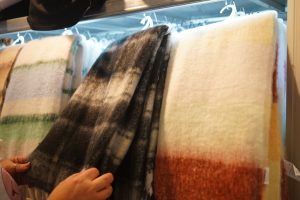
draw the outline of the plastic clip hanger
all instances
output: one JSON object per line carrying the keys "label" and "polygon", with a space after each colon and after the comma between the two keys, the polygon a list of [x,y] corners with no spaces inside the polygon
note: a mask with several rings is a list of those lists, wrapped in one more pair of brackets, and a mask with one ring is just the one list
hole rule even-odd
{"label": "plastic clip hanger", "polygon": [[146,16],[144,13],[144,18],[139,22],[145,26],[141,29],[144,30],[154,26],[154,24],[152,18],[150,16]]}
{"label": "plastic clip hanger", "polygon": [[226,0],[225,5],[221,10],[220,12],[221,14],[223,13],[225,9],[231,9],[231,15],[230,13],[229,18],[236,17],[237,15],[237,9],[234,1],[232,1],[229,5]]}
{"label": "plastic clip hanger", "polygon": [[33,39],[32,35],[28,32],[27,31],[24,35],[24,39],[27,35],[30,39],[30,41],[33,40]]}
{"label": "plastic clip hanger", "polygon": [[80,37],[82,41],[86,41],[87,39],[85,35],[80,33],[77,27],[75,25],[74,27],[75,31],[78,36],[80,36]]}
{"label": "plastic clip hanger", "polygon": [[88,40],[90,40],[96,43],[97,42],[98,42],[97,38],[91,36],[90,32],[88,31],[87,30]]}
{"label": "plastic clip hanger", "polygon": [[11,44],[14,45],[15,45],[19,43],[22,44],[24,44],[25,41],[24,36],[20,35],[20,33],[18,33],[17,36],[18,38]]}

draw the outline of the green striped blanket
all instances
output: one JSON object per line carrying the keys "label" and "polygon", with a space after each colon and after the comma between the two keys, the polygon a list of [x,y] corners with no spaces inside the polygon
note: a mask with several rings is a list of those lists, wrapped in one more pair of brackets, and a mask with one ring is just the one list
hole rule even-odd
{"label": "green striped blanket", "polygon": [[80,48],[80,42],[76,36],[57,36],[31,41],[24,46],[16,60],[11,76],[10,82],[8,86],[2,111],[0,118],[0,137],[3,141],[1,156],[8,157],[20,154],[27,155],[37,146],[47,133],[60,111],[64,108],[73,92],[80,82],[81,77],[81,73],[75,73],[77,66],[76,61],[80,56],[78,53]]}

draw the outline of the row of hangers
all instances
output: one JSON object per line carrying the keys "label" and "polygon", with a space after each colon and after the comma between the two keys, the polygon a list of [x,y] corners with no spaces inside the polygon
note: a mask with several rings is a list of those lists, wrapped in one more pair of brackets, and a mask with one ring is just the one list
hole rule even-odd
{"label": "row of hangers", "polygon": [[[237,11],[236,5],[234,1],[235,0],[224,0],[225,4],[225,6],[220,10],[220,14],[221,14],[226,10],[231,10],[231,11],[230,15],[222,19],[220,18],[213,19],[209,19],[213,22],[220,21],[225,19],[229,19],[238,16],[246,15],[244,11]],[[87,32],[86,30],[85,34],[81,34],[78,30],[76,26],[75,26],[71,28],[65,28],[61,34],[62,35],[71,35],[75,34],[79,35],[85,40],[92,40],[96,42],[99,41],[94,37],[92,37],[88,30]],[[140,24],[144,26],[140,29],[144,30],[159,24],[155,12],[153,12],[154,20],[152,18],[149,14],[144,13],[143,15],[144,17],[140,20]],[[31,32],[26,32],[23,36],[21,33],[17,33],[17,39],[15,40],[14,41],[12,45],[22,44],[25,43],[25,38],[28,37],[28,40],[33,40],[33,38],[30,33]],[[163,23],[167,25],[179,32],[186,29],[180,24],[168,21],[166,17],[166,19]],[[208,21],[207,19],[200,19],[196,20],[191,20],[191,23],[195,24],[199,24],[206,25]]]}
{"label": "row of hangers", "polygon": [[[211,22],[221,21],[225,19],[229,19],[234,17],[246,15],[245,14],[244,8],[242,11],[238,11],[235,3],[234,0],[224,0],[225,2],[225,6],[221,9],[219,13],[221,14],[226,10],[231,10],[231,12],[229,16],[225,17],[211,18],[214,20]],[[146,15],[144,12],[144,16],[140,23],[145,26],[143,26],[142,30],[144,30],[146,29],[154,26],[154,23],[150,15]],[[176,30],[180,30],[178,31],[184,30],[183,26],[180,24],[168,23],[167,20],[165,24],[169,25]],[[202,19],[198,20],[191,20],[191,23],[198,24],[207,25],[205,24],[209,21],[206,19]],[[153,12],[153,14],[157,23],[157,20],[155,12]]]}

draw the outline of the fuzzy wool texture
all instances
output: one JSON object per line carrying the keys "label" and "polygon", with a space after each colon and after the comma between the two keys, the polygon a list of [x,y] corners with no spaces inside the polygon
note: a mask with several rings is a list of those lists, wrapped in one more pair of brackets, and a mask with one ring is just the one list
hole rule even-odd
{"label": "fuzzy wool texture", "polygon": [[77,73],[75,72],[77,58],[81,58],[77,53],[79,46],[79,41],[73,36],[59,36],[57,37],[52,37],[31,41],[24,45],[17,58],[14,64],[9,84],[7,88],[5,99],[0,117],[0,136],[3,140],[3,149],[1,153],[3,157],[9,157],[17,155],[28,155],[38,145],[48,132],[58,115],[65,106],[76,88],[80,83],[81,72]]}
{"label": "fuzzy wool texture", "polygon": [[168,61],[167,45],[168,37],[166,26],[159,26],[132,35],[114,43],[99,57],[83,82],[75,92],[68,104],[54,124],[45,138],[35,150],[30,154],[29,159],[32,165],[30,170],[26,175],[31,185],[38,187],[46,192],[51,192],[56,185],[70,175],[81,170],[82,168],[97,167],[101,173],[110,172],[114,173],[114,190],[111,199],[124,200],[137,200],[151,198],[151,180],[153,180],[153,165],[156,148],[160,109],[162,99],[166,69]]}
{"label": "fuzzy wool texture", "polygon": [[[268,199],[267,195],[274,191],[267,192],[264,177],[264,169],[270,165],[269,144],[273,144],[278,151],[279,147],[277,139],[269,141],[271,130],[281,131],[271,120],[277,113],[271,109],[273,98],[272,93],[273,73],[275,69],[277,30],[277,16],[275,12],[266,12],[227,20],[223,22],[181,32],[174,41],[169,63],[161,115],[154,180],[155,196],[157,200],[191,199],[196,200],[231,200],[235,199],[246,200]],[[276,199],[280,199],[280,190],[271,195]],[[272,180],[280,179],[280,175],[274,173]],[[276,150],[276,165],[281,163],[277,158],[278,153]]]}
{"label": "fuzzy wool texture", "polygon": [[269,170],[269,184],[266,190],[266,195],[264,199],[277,200],[283,200],[287,199],[287,179],[284,168],[282,164],[282,160],[285,156],[284,153],[283,144],[285,140],[286,120],[286,89],[287,84],[286,80],[287,64],[287,48],[286,27],[281,20],[278,20],[278,24],[277,28],[278,32],[277,39],[277,52],[276,57],[275,70],[273,74],[272,98],[271,117],[271,125],[269,133],[269,157],[268,162]]}

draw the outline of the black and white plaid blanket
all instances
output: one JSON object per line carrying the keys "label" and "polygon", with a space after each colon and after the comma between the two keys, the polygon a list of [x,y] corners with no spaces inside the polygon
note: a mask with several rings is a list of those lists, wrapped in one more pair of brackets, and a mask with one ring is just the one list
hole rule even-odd
{"label": "black and white plaid blanket", "polygon": [[32,185],[50,193],[57,184],[68,176],[79,171],[83,168],[92,167],[97,167],[101,173],[110,172],[114,173],[114,191],[111,199],[137,200],[150,198],[152,193],[151,183],[157,139],[160,109],[169,54],[167,49],[168,31],[168,26],[159,26],[135,34],[113,44],[99,57],[86,78],[77,90],[46,137],[29,157],[32,167],[26,175]]}

